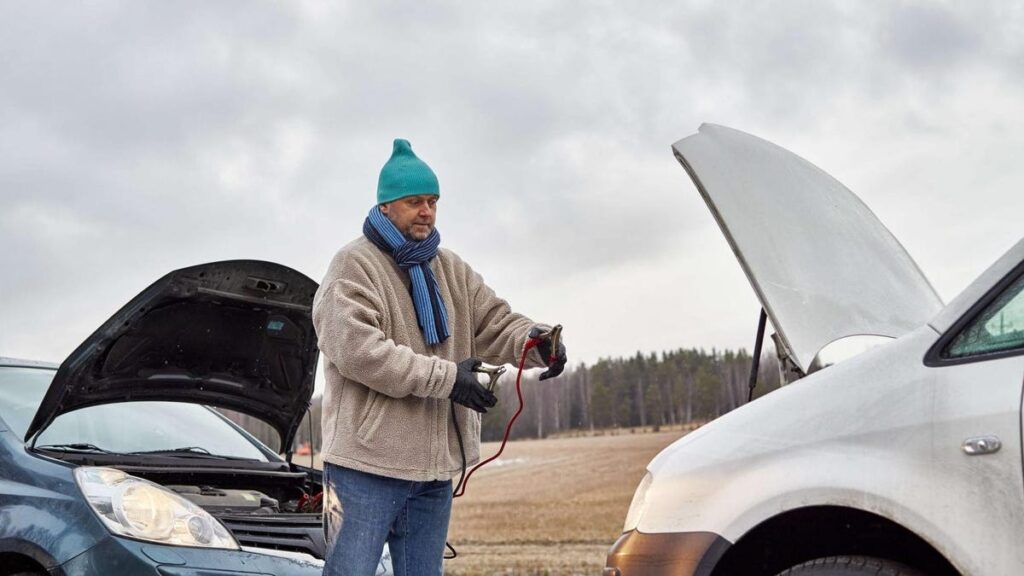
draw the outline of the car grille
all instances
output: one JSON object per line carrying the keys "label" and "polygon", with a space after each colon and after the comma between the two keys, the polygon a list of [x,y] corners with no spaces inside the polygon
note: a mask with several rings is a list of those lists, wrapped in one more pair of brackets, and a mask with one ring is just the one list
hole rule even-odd
{"label": "car grille", "polygon": [[237,515],[218,515],[219,520],[225,525],[242,546],[306,553],[320,559],[324,558],[326,551],[321,514]]}

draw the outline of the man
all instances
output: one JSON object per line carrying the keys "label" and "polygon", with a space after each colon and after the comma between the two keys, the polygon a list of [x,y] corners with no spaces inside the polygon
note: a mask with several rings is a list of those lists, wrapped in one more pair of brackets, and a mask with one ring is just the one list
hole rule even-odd
{"label": "man", "polygon": [[[337,252],[314,299],[313,318],[325,364],[326,387],[323,402],[323,448],[325,487],[325,516],[329,537],[325,575],[371,576],[387,541],[396,576],[441,574],[452,496],[452,477],[479,460],[480,414],[497,402],[493,394],[479,384],[473,369],[482,361],[497,364],[517,362],[527,338],[546,328],[512,311],[455,252],[439,248],[440,236],[434,226],[440,193],[437,178],[431,169],[414,154],[408,141],[398,139],[379,176],[377,200],[363,226],[363,235]],[[545,340],[527,360],[527,367],[542,367],[551,356],[551,343]],[[542,379],[561,374],[567,359],[562,345]]]}

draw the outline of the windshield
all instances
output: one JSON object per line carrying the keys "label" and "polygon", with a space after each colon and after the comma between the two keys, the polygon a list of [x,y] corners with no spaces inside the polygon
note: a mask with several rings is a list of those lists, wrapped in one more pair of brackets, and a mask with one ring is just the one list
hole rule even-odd
{"label": "windshield", "polygon": [[[168,450],[190,447],[200,447],[212,454],[266,461],[264,454],[251,442],[214,412],[201,405],[171,402],[127,402],[88,407],[61,415],[39,436],[36,445],[92,444],[107,451],[123,453]],[[0,418],[22,439],[55,373],[48,369],[0,367]]]}
{"label": "windshield", "polygon": [[0,367],[0,417],[9,429],[22,439],[44,396],[55,374],[55,370],[49,369],[18,367]]}

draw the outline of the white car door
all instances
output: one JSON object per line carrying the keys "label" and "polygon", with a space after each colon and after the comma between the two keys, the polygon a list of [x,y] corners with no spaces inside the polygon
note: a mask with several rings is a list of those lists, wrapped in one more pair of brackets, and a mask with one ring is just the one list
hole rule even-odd
{"label": "white car door", "polygon": [[936,490],[932,518],[949,541],[932,543],[957,561],[958,567],[964,574],[1024,574],[1024,548],[1019,546],[1024,529],[1024,470],[1022,466],[1022,390],[1024,386],[1024,266],[1023,262],[993,287],[948,329],[926,356],[925,363],[934,369],[934,432],[932,436],[934,472],[944,489]]}

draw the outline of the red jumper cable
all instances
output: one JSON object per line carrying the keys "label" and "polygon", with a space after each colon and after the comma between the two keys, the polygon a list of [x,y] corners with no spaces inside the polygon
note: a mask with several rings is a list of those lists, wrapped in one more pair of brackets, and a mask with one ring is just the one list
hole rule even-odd
{"label": "red jumper cable", "polygon": [[[548,364],[554,363],[557,359],[558,345],[562,328],[560,324],[550,330],[527,340],[524,346],[519,365],[516,381],[516,389],[518,400],[518,407],[516,411],[507,423],[501,444],[498,451],[490,457],[471,468],[460,481],[452,497],[461,497],[465,492],[470,478],[476,470],[500,457],[507,443],[512,427],[524,408],[524,401],[521,386],[521,382],[527,356],[531,350],[545,340],[549,339],[551,343],[551,354],[548,360]],[[496,375],[492,375],[492,385],[496,379]]]}

